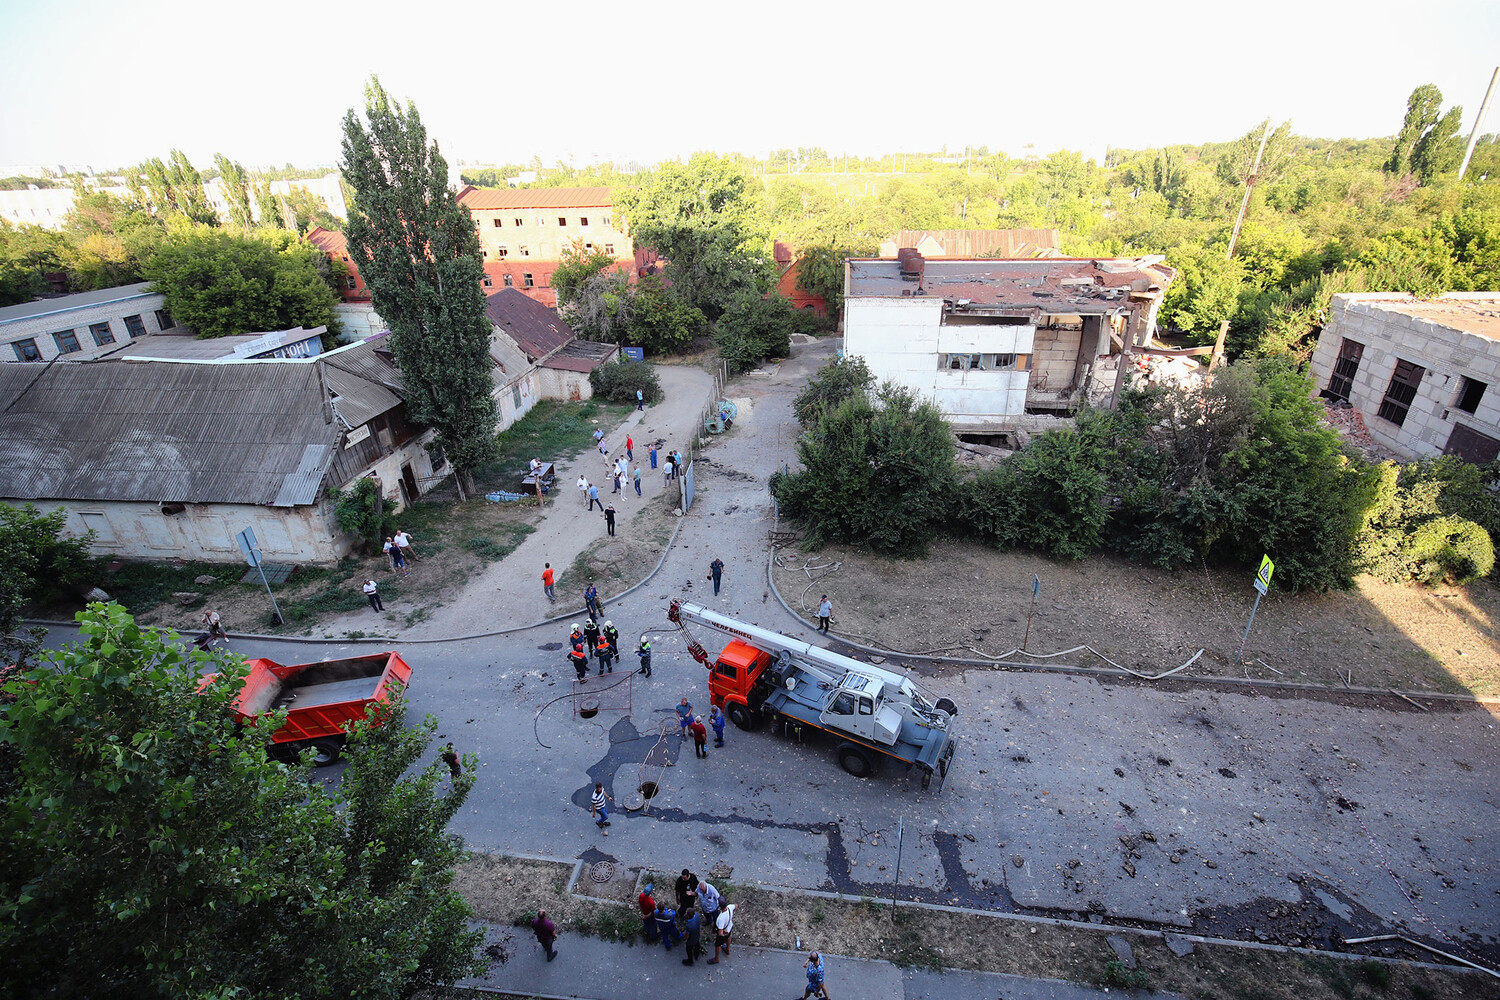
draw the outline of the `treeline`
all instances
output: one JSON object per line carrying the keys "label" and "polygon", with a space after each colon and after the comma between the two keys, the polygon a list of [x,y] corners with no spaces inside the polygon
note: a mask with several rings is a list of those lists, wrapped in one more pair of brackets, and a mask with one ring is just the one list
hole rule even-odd
{"label": "treeline", "polygon": [[1276,585],[1291,590],[1346,588],[1363,571],[1393,582],[1467,582],[1493,572],[1495,535],[1500,528],[1500,466],[1478,467],[1450,457],[1416,463],[1371,465],[1347,451],[1338,433],[1321,421],[1322,408],[1291,358],[1257,359],[1232,363],[1214,378],[1176,387],[1126,391],[1116,411],[1085,411],[1072,429],[1047,432],[986,471],[964,478],[956,466],[953,433],[934,405],[891,383],[879,387],[860,358],[825,366],[793,405],[806,430],[797,445],[802,471],[774,476],[770,487],[784,514],[804,524],[808,545],[840,542],[895,556],[921,555],[931,541],[960,526],[964,536],[1003,549],[1030,549],[1058,558],[1081,559],[1103,550],[1165,568],[1229,562],[1253,567],[1268,552],[1277,561]]}

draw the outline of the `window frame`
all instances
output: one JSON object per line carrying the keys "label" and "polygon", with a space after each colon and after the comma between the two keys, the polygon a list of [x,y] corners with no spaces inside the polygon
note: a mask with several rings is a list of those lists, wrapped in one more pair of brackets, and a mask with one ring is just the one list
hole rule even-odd
{"label": "window frame", "polygon": [[139,313],[131,316],[125,316],[123,320],[126,326],[129,338],[133,339],[146,334],[145,324],[143,318]]}
{"label": "window frame", "polygon": [[530,288],[535,287],[534,277],[533,272],[523,272],[523,287]]}
{"label": "window frame", "polygon": [[503,228],[503,219],[498,216],[493,217],[493,228]]}
{"label": "window frame", "polygon": [[567,224],[567,216],[558,216],[557,218],[558,226],[561,228],[566,228]]}
{"label": "window frame", "polygon": [[[80,352],[83,348],[77,337],[76,328],[51,332],[60,355]],[[71,347],[67,345],[71,342]]]}
{"label": "window frame", "polygon": [[175,328],[176,324],[168,311],[164,308],[155,310],[155,316],[159,328],[159,332]]}
{"label": "window frame", "polygon": [[514,287],[513,276],[508,273],[502,275],[503,287],[508,288]]}
{"label": "window frame", "polygon": [[1421,379],[1426,375],[1426,368],[1398,357],[1385,393],[1377,410],[1377,416],[1399,427],[1403,426],[1420,389]]}
{"label": "window frame", "polygon": [[[36,339],[32,337],[10,342],[18,361],[23,362],[39,362],[43,360]],[[28,353],[34,356],[27,357]],[[25,348],[29,347],[29,351]]]}
{"label": "window frame", "polygon": [[109,322],[109,320],[89,324],[89,332],[94,339],[97,347],[103,347],[117,342]]}
{"label": "window frame", "polygon": [[[1461,412],[1471,415],[1475,414],[1489,386],[1489,384],[1465,375],[1459,375],[1460,380],[1454,403],[1453,408]],[[1471,392],[1474,396],[1469,402]],[[1473,392],[1476,386],[1479,391]],[[1465,405],[1467,400],[1470,405]]]}
{"label": "window frame", "polygon": [[1354,378],[1356,377],[1365,347],[1363,343],[1343,337],[1328,382],[1322,394],[1329,398],[1349,401]]}

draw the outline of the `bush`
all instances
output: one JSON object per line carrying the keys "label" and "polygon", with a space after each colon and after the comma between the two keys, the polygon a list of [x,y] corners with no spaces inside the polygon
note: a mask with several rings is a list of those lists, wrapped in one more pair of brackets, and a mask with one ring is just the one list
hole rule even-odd
{"label": "bush", "polygon": [[800,424],[805,428],[811,426],[826,412],[835,408],[845,400],[870,391],[876,379],[861,356],[847,356],[840,360],[833,361],[820,368],[804,390],[794,400],[793,407]]}
{"label": "bush", "polygon": [[335,518],[341,530],[360,539],[362,548],[369,552],[379,548],[382,539],[387,535],[393,519],[386,509],[381,496],[376,487],[376,480],[370,477],[359,478],[349,489],[337,492],[335,502]]}
{"label": "bush", "polygon": [[661,401],[664,396],[654,367],[643,363],[616,361],[600,366],[590,373],[589,380],[594,396],[609,401],[635,404],[637,389],[642,392],[647,403],[653,404]]}
{"label": "bush", "polygon": [[1417,527],[1406,539],[1404,553],[1413,577],[1420,582],[1429,585],[1441,583],[1464,584],[1488,575],[1493,570],[1495,562],[1494,545],[1488,532],[1476,522],[1452,516],[1442,516],[1430,520]]}
{"label": "bush", "polygon": [[786,298],[774,293],[764,298],[754,293],[744,293],[737,297],[720,319],[714,335],[719,355],[725,359],[732,375],[754,368],[766,358],[784,358],[790,355],[790,335],[794,332],[803,332],[810,320],[797,312]]}

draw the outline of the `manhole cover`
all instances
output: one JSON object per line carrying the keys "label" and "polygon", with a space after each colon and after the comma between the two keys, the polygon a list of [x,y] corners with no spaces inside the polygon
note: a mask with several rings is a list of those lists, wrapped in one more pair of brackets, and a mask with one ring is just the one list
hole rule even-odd
{"label": "manhole cover", "polygon": [[590,876],[592,880],[597,883],[604,883],[610,881],[614,873],[614,864],[605,860],[592,865]]}

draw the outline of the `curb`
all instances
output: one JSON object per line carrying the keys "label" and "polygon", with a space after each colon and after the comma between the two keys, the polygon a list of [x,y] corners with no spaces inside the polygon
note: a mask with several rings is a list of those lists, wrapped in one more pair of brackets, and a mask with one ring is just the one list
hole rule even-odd
{"label": "curb", "polygon": [[[1420,692],[1349,686],[1340,689],[1317,683],[1234,677],[1218,675],[1172,675],[1174,681],[1315,693],[1346,693],[1370,696],[1389,697],[1393,695],[1410,700],[1423,699],[1479,705],[1500,705],[1500,696],[1479,696],[1471,694]],[[996,671],[1024,671],[1047,672],[1087,677],[1105,677],[1147,682],[1152,681],[1127,671],[1106,667],[1095,668],[1058,664],[1016,663],[896,652],[838,636],[839,642],[869,654],[894,659],[917,660],[934,663],[953,664]],[[766,579],[771,592],[785,611],[801,624],[811,629],[818,628],[788,604],[775,584],[773,570],[776,547],[772,545],[769,552],[766,567]]]}

